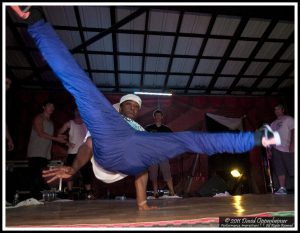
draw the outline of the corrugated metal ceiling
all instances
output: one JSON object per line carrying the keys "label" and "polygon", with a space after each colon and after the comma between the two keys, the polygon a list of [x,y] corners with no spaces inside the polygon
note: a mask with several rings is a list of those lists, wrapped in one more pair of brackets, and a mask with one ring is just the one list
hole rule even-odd
{"label": "corrugated metal ceiling", "polygon": [[[100,90],[112,93],[140,91],[157,91],[162,92],[171,91],[178,94],[207,95],[279,95],[285,88],[294,87],[294,6],[233,6],[229,7],[219,6],[184,6],[103,6],[99,5],[91,6],[60,6],[43,6],[46,19],[52,24],[59,35],[76,59]],[[6,74],[12,77],[20,87],[53,88],[61,88],[61,85],[45,63],[26,31],[26,25],[16,17],[11,11],[7,9],[6,24]]]}

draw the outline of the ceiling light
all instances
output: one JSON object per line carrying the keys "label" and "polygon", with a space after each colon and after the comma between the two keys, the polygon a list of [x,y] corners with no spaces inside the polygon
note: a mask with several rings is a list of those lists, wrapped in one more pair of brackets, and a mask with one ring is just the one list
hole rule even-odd
{"label": "ceiling light", "polygon": [[172,93],[162,93],[148,92],[136,92],[138,91],[134,92],[134,94],[145,95],[153,95],[168,96],[172,96]]}

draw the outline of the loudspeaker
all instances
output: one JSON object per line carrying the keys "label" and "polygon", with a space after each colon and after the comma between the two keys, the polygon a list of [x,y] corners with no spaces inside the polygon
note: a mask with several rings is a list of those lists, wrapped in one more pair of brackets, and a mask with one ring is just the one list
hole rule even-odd
{"label": "loudspeaker", "polygon": [[226,191],[228,191],[228,188],[226,183],[220,176],[216,175],[214,175],[205,183],[202,185],[198,191],[198,193],[200,196],[207,197],[213,196],[218,193],[223,193]]}
{"label": "loudspeaker", "polygon": [[30,180],[28,167],[17,167],[19,168],[15,168],[12,170],[7,170],[6,173],[6,188],[5,186],[6,192],[6,201],[10,202],[11,203],[17,190],[20,192],[27,191],[29,192],[30,185],[31,181]]}

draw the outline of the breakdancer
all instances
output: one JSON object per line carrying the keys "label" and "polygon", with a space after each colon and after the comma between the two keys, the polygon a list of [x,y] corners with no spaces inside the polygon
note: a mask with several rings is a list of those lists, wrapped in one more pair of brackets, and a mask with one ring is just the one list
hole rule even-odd
{"label": "breakdancer", "polygon": [[[78,153],[87,155],[82,161],[74,161],[73,167],[62,167],[44,172],[44,177],[49,178],[48,183],[60,178],[68,178],[76,172],[88,159],[92,159],[94,169],[102,169],[106,172],[123,177],[127,175],[132,175],[136,177],[135,183],[138,209],[143,210],[153,209],[146,203],[147,170],[150,166],[164,160],[173,158],[185,152],[192,152],[210,155],[218,153],[243,153],[251,150],[256,146],[262,145],[266,147],[276,144],[280,144],[280,138],[278,132],[273,132],[270,127],[266,125],[256,132],[224,133],[217,133],[195,132],[190,131],[170,133],[159,133],[153,134],[132,126],[138,124],[134,121],[141,106],[141,101],[129,99],[120,102],[120,109],[118,113],[111,104],[96,87],[77,63],[50,24],[43,20],[41,8],[33,7],[24,11],[19,7],[13,7],[14,11],[29,24],[28,31],[44,58],[65,87],[74,97],[83,120],[89,131],[90,135]],[[134,122],[130,126],[130,121]]]}

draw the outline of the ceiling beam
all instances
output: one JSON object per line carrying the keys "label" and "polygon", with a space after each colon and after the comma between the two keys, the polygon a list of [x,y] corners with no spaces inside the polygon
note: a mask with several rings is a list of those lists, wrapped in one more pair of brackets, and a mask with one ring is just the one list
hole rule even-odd
{"label": "ceiling beam", "polygon": [[245,27],[249,19],[245,17],[243,17],[240,22],[234,34],[232,39],[231,39],[229,44],[223,56],[221,61],[218,66],[208,86],[206,93],[210,93],[208,92],[213,88],[223,69],[226,64],[229,60],[229,58],[231,54]]}
{"label": "ceiling beam", "polygon": [[[118,52],[117,42],[116,33],[113,31],[111,31],[112,39],[113,50],[114,56],[113,54],[114,67],[115,85],[115,89],[118,93],[119,89],[119,69],[118,58],[116,54],[117,50]],[[116,23],[116,21],[115,6],[111,6],[110,9],[111,25],[115,25]]]}
{"label": "ceiling beam", "polygon": [[180,12],[179,18],[177,22],[176,34],[175,38],[173,42],[171,53],[169,56],[169,62],[167,70],[167,74],[165,78],[163,89],[163,93],[166,90],[170,74],[170,73],[172,66],[174,56],[177,44],[178,38],[179,37],[178,34],[179,34],[182,22],[184,13],[185,12],[181,11]]}
{"label": "ceiling beam", "polygon": [[123,26],[129,22],[143,14],[147,9],[148,8],[142,7],[130,15],[126,17],[120,21],[114,24],[109,28],[100,33],[93,37],[89,39],[84,43],[78,46],[77,46],[71,50],[71,53],[75,53],[97,41],[100,39],[113,32],[115,32],[115,30]]}
{"label": "ceiling beam", "polygon": [[[82,28],[82,24],[80,15],[79,11],[78,6],[74,6],[74,10],[77,24],[78,26],[78,30],[80,35],[81,43],[85,43],[85,39],[84,34]],[[93,80],[93,76],[92,75],[90,63],[88,54],[87,53],[87,48],[85,47],[83,48],[83,52],[85,59],[89,76],[91,80]]]}
{"label": "ceiling beam", "polygon": [[[292,65],[282,74],[281,78],[278,78],[277,76],[277,81],[270,87],[266,93],[266,95],[270,95],[274,92],[275,92],[276,88],[277,90],[278,88],[283,81],[290,79],[294,79],[294,77],[290,77],[289,75],[294,71],[294,64]],[[287,78],[288,77],[290,78]]]}
{"label": "ceiling beam", "polygon": [[190,86],[194,77],[199,64],[201,58],[202,58],[208,39],[214,24],[216,20],[217,16],[215,13],[211,18],[210,22],[208,26],[208,28],[206,32],[206,35],[203,40],[200,48],[195,62],[191,73],[189,76],[189,79],[185,88],[185,93],[187,93],[190,88]]}
{"label": "ceiling beam", "polygon": [[[144,49],[142,53],[136,52],[122,52],[116,51],[118,52],[104,51],[98,51],[90,50],[82,51],[78,52],[78,54],[82,54],[87,53],[85,54],[104,55],[109,55],[114,56],[112,55],[123,56],[136,56],[144,58],[145,57],[163,57],[167,58],[170,57],[170,54],[165,54],[159,53],[161,54],[153,53],[146,53]],[[192,55],[174,54],[173,57],[176,58],[186,58],[197,59],[199,55]],[[7,51],[11,50],[12,51],[17,51],[22,49],[21,46],[7,46],[6,49]],[[262,58],[253,58],[253,61],[258,62],[270,62],[270,59]],[[234,58],[233,56],[230,60],[235,61],[247,61],[248,59],[249,58],[238,57]],[[278,62],[285,63],[293,63],[293,60],[279,58]],[[220,57],[210,56],[201,56],[202,59],[220,59]],[[27,47],[29,46],[25,47],[30,51],[38,51],[38,49],[37,48]]]}
{"label": "ceiling beam", "polygon": [[[145,21],[145,25],[144,28],[145,28],[144,32],[143,47],[143,51],[141,55],[139,56],[142,56],[142,60],[141,75],[140,86],[140,90],[143,91],[144,79],[145,63],[146,52],[147,46],[147,33],[149,26],[149,10],[147,10],[146,13]],[[132,53],[130,53],[130,56],[132,56]]]}
{"label": "ceiling beam", "polygon": [[[205,92],[207,88],[204,86],[202,87],[198,87],[190,88],[190,90],[203,91]],[[240,92],[245,92],[249,91],[250,88],[240,87],[236,89],[235,90],[235,91]],[[153,86],[144,86],[144,89],[148,89],[161,90],[161,87]],[[109,85],[105,86],[101,85],[97,85],[97,88],[109,88],[114,89],[115,86],[113,85]],[[135,89],[137,88],[129,85],[125,85],[120,87],[120,88],[129,89]],[[269,90],[268,88],[258,88],[260,89],[255,89],[256,92],[265,92]],[[227,88],[215,88],[217,89],[212,89],[212,91],[227,91]],[[171,89],[174,90],[178,90],[183,91],[186,89],[183,87],[175,87]],[[205,94],[207,93],[202,93]]]}
{"label": "ceiling beam", "polygon": [[[260,77],[253,83],[252,88],[256,88],[260,83],[263,80],[262,77],[267,76],[268,73],[274,66],[278,61],[280,58],[284,53],[289,46],[293,43],[294,39],[294,33],[292,33],[284,45],[282,46],[281,47],[275,55],[272,60],[265,68],[262,72]],[[292,67],[294,66],[292,65],[291,65]]]}
{"label": "ceiling beam", "polygon": [[[167,75],[167,72],[153,71],[134,71],[122,70],[117,71],[120,73],[127,74],[136,74],[143,75],[147,74],[148,75],[156,75],[154,74],[161,75]],[[34,70],[30,67],[26,67],[14,66],[8,65],[7,67],[11,69],[22,70]],[[114,71],[112,70],[106,70],[92,69],[91,72],[94,73],[114,73]],[[170,75],[182,76],[186,76],[190,75],[190,73],[170,72]],[[203,73],[195,73],[195,76],[204,76],[211,77],[212,75],[213,74]],[[243,75],[243,78],[248,78],[257,79],[257,75]],[[267,79],[271,79],[278,78],[278,76],[265,76],[261,78]],[[233,75],[229,74],[223,74],[222,77],[233,77]],[[42,68],[38,69],[41,70],[42,70]],[[84,71],[87,72],[87,70]],[[292,62],[291,65],[293,64]],[[285,77],[288,78],[290,77]]]}
{"label": "ceiling beam", "polygon": [[[242,77],[242,76],[245,77],[245,75],[244,74],[252,62],[254,61],[255,57],[262,47],[265,42],[265,40],[270,34],[273,30],[277,24],[278,21],[273,19],[263,34],[260,38],[254,49],[252,51],[247,60],[236,77],[235,76],[235,80],[232,83],[228,91],[227,90],[227,94],[230,94],[232,90],[234,90],[236,86]],[[262,78],[262,75],[261,76]]]}
{"label": "ceiling beam", "polygon": [[[175,36],[178,34],[175,32],[151,31],[147,31],[135,29],[117,29],[116,28],[115,33],[126,34],[130,34],[145,35],[145,33],[148,37],[150,35],[171,36]],[[179,32],[178,35],[180,37],[204,38],[208,36],[206,34],[197,33],[193,33]],[[72,31],[78,32],[78,27],[70,26],[53,25],[53,28],[57,30]],[[108,29],[89,27],[82,27],[82,31],[102,33],[103,32]],[[208,35],[212,39],[231,39],[232,37],[233,36],[219,35]],[[285,40],[286,39],[274,38],[265,38],[266,42],[284,42]],[[238,39],[241,41],[255,41],[259,40],[257,38],[247,37],[242,37]],[[23,28],[27,27],[27,25],[23,23],[14,22],[15,27]],[[76,51],[77,54],[80,51]]]}
{"label": "ceiling beam", "polygon": [[187,12],[205,13],[223,15],[228,15],[245,17],[250,18],[259,18],[268,19],[285,20],[294,21],[294,10],[296,6],[286,5],[273,5],[262,6],[257,5],[257,6],[244,3],[243,5],[237,3],[236,5],[226,5],[226,3],[222,3],[222,5],[218,5],[206,6],[200,4],[196,4],[193,6],[151,6],[152,9],[172,10],[179,11],[183,10]]}
{"label": "ceiling beam", "polygon": [[[41,74],[38,69],[36,65],[34,60],[30,54],[30,52],[27,48],[26,50],[26,45],[22,38],[22,37],[17,29],[13,24],[13,22],[8,13],[7,16],[7,22],[17,42],[21,47],[21,51],[22,51],[31,67],[32,67],[33,71],[32,77],[36,76],[38,79],[38,81],[42,88],[45,89],[47,88],[45,83],[42,78]],[[25,80],[24,78],[23,80]],[[27,77],[26,78],[27,80]]]}

